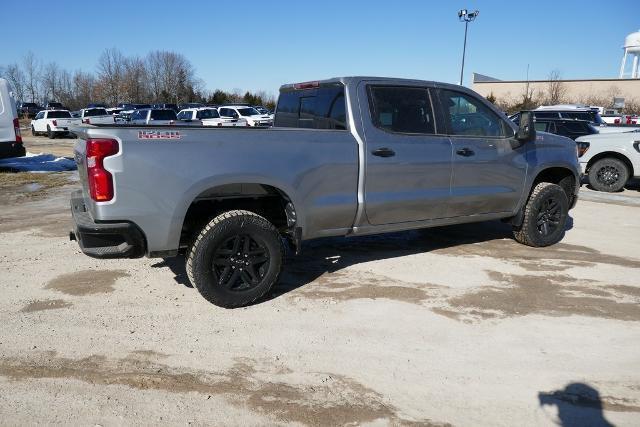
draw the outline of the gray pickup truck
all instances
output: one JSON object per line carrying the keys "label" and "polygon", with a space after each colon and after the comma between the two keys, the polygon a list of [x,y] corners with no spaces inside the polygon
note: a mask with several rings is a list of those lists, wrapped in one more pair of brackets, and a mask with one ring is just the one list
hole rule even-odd
{"label": "gray pickup truck", "polygon": [[244,306],[263,296],[280,277],[285,241],[298,252],[302,241],[328,236],[363,235],[479,221],[501,219],[512,224],[516,241],[537,247],[554,244],[563,238],[569,209],[575,205],[579,187],[579,168],[575,142],[565,137],[535,131],[532,115],[524,111],[517,127],[490,103],[465,87],[425,81],[368,77],[349,77],[281,86],[273,129],[162,126],[89,126],[74,130],[80,137],[74,149],[83,188],[72,195],[72,213],[75,225],[70,237],[77,240],[84,254],[98,258],[170,257],[185,252],[188,278],[207,300],[222,307]]}

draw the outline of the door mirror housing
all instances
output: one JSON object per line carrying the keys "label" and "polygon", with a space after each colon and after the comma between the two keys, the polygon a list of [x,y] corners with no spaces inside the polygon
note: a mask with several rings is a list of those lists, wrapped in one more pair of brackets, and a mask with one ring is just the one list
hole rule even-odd
{"label": "door mirror housing", "polygon": [[534,121],[534,116],[533,112],[529,111],[520,111],[520,118],[517,132],[516,133],[516,139],[521,142],[530,142],[536,140],[536,133]]}

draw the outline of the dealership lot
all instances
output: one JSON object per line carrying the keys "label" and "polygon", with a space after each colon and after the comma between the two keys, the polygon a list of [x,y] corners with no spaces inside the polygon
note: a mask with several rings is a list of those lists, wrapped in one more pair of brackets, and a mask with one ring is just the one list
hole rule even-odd
{"label": "dealership lot", "polygon": [[[381,236],[323,240],[306,244],[300,257],[289,256],[280,285],[264,299],[246,309],[226,310],[210,305],[188,284],[182,258],[97,261],[81,254],[76,243],[68,241],[68,197],[77,184],[75,173],[68,172],[33,178],[39,185],[3,182],[0,191],[3,207],[0,216],[0,283],[4,291],[0,314],[0,414],[18,424],[47,420],[52,423],[136,424],[178,423],[209,424],[212,418],[223,424],[387,424],[478,425],[552,425],[557,422],[605,419],[617,425],[636,425],[640,415],[640,282],[640,219],[637,215],[640,187],[635,183],[622,193],[602,194],[584,188],[577,208],[571,212],[572,226],[562,243],[546,249],[532,249],[513,242],[509,228],[497,221]],[[70,156],[73,140],[26,137],[27,151]]]}

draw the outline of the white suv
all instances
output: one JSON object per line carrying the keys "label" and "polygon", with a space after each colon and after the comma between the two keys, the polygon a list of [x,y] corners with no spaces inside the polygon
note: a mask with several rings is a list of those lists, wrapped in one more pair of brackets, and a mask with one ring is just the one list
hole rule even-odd
{"label": "white suv", "polygon": [[588,176],[589,184],[598,191],[612,192],[621,191],[629,179],[634,177],[640,177],[640,129],[628,132],[620,133],[598,134],[583,136],[576,139],[580,164],[582,169],[582,173]]}
{"label": "white suv", "polygon": [[247,122],[248,126],[259,127],[273,126],[273,120],[269,115],[261,114],[254,108],[249,106],[224,106],[218,107],[218,111],[221,117],[226,118],[233,118],[237,119],[244,118]]}
{"label": "white suv", "polygon": [[247,127],[247,121],[243,119],[229,118],[221,118],[218,112],[215,108],[207,107],[195,108],[184,109],[179,112],[177,116],[178,120],[186,122],[194,122],[199,121],[204,126],[231,127]]}

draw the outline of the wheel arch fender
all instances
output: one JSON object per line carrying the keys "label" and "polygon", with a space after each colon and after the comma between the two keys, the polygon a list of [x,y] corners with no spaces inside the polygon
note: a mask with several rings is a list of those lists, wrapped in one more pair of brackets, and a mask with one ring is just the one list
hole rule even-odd
{"label": "wheel arch fender", "polygon": [[616,149],[611,149],[595,154],[588,160],[587,165],[585,170],[587,174],[594,163],[604,158],[615,158],[623,162],[629,169],[630,177],[636,176],[634,175],[640,172],[640,160],[638,160],[638,164],[634,165],[634,163],[631,159],[631,157],[626,150]]}
{"label": "wheel arch fender", "polygon": [[259,185],[273,188],[282,196],[292,204],[296,215],[296,228],[300,227],[304,227],[305,216],[301,210],[303,204],[297,199],[297,194],[294,188],[283,182],[275,180],[265,176],[245,175],[242,176],[234,175],[232,176],[218,176],[205,178],[195,183],[183,193],[177,203],[172,215],[169,240],[173,242],[176,248],[179,244],[181,231],[188,211],[191,206],[201,195],[206,194],[210,197],[214,195],[218,192],[222,197],[229,192],[227,189],[231,186],[252,186]]}

